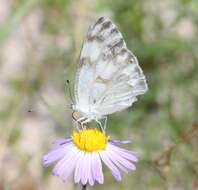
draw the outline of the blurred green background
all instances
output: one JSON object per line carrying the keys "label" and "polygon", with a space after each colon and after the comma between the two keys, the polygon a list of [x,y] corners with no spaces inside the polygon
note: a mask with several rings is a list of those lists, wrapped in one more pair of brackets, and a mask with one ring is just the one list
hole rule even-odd
{"label": "blurred green background", "polygon": [[121,183],[116,182],[105,168],[105,185],[95,185],[94,189],[125,190],[185,190],[198,189],[198,0],[166,0],[162,1],[152,0],[47,0],[0,0],[0,147],[0,189],[5,190],[72,190],[81,188],[71,181],[66,183],[51,175],[50,169],[44,170],[41,163],[42,155],[50,149],[52,140],[69,135],[73,128],[69,106],[70,102],[68,90],[64,88],[66,80],[70,79],[73,85],[77,60],[83,39],[89,26],[100,16],[108,16],[114,21],[122,33],[130,50],[137,56],[148,81],[149,91],[138,100],[130,109],[111,115],[108,121],[107,132],[116,139],[130,139],[134,142],[127,147],[138,152],[140,160],[136,171],[128,176],[124,175]]}

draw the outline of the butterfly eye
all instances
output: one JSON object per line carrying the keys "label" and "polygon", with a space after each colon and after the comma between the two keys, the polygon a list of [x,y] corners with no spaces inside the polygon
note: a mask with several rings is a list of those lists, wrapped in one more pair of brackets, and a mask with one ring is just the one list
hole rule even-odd
{"label": "butterfly eye", "polygon": [[128,62],[133,63],[134,60],[132,59]]}

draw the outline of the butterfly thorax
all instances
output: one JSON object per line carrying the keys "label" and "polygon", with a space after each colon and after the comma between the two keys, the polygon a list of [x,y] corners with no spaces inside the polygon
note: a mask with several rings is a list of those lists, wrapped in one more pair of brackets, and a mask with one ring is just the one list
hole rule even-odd
{"label": "butterfly thorax", "polygon": [[97,111],[92,108],[92,109],[86,106],[83,106],[73,105],[72,108],[74,110],[75,114],[75,116],[77,119],[82,117],[87,118],[91,120],[95,120],[103,118],[103,116],[101,114],[97,113]]}

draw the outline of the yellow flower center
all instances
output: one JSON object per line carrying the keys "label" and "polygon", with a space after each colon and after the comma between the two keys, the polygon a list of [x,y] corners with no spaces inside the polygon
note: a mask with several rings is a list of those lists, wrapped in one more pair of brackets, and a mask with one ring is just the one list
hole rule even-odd
{"label": "yellow flower center", "polygon": [[105,149],[107,143],[109,139],[109,136],[107,136],[99,130],[97,129],[81,129],[83,130],[75,131],[74,131],[71,137],[74,144],[81,150],[88,152],[92,152]]}

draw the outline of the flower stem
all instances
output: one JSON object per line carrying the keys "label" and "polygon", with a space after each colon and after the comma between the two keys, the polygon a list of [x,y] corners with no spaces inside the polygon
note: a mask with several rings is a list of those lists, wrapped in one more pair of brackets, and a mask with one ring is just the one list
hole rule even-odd
{"label": "flower stem", "polygon": [[86,190],[87,185],[82,185],[82,190]]}

